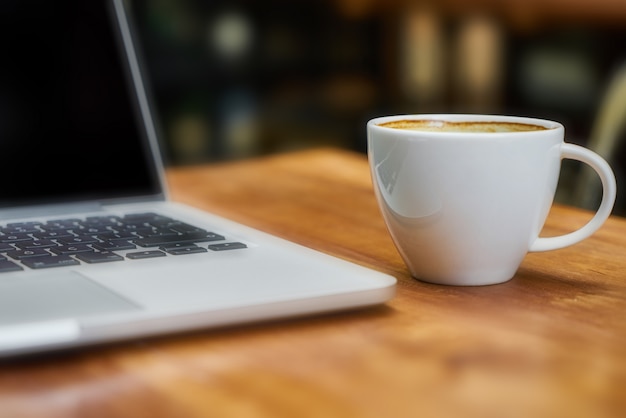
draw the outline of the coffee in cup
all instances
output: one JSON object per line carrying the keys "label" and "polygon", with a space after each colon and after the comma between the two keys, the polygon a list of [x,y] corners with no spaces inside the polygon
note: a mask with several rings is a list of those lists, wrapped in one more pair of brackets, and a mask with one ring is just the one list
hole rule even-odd
{"label": "coffee in cup", "polygon": [[498,121],[449,121],[433,119],[419,120],[401,119],[379,124],[379,126],[397,129],[438,132],[494,133],[499,132],[521,132],[542,130],[551,129],[540,125],[514,122]]}

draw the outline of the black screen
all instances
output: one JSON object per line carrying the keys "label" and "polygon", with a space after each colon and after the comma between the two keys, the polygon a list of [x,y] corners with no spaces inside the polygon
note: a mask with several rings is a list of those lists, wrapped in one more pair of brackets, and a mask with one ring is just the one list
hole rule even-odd
{"label": "black screen", "polygon": [[0,120],[0,207],[44,203],[125,198],[136,195],[151,195],[159,193],[158,179],[147,149],[146,136],[128,70],[112,8],[106,0],[4,0],[0,5]]}

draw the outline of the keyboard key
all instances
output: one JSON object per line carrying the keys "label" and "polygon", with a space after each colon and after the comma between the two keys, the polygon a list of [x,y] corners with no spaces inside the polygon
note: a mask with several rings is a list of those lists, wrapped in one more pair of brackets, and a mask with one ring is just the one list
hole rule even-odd
{"label": "keyboard key", "polygon": [[42,223],[38,221],[29,221],[27,222],[12,222],[7,224],[7,227],[16,227],[21,228],[23,227],[28,228],[35,227],[41,225],[42,225]]}
{"label": "keyboard key", "polygon": [[82,225],[88,227],[98,227],[115,226],[120,224],[121,218],[117,216],[91,216],[84,219],[86,220],[79,223]]}
{"label": "keyboard key", "polygon": [[15,250],[15,247],[8,243],[0,243],[0,252],[5,252]]}
{"label": "keyboard key", "polygon": [[78,235],[87,235],[91,236],[102,233],[108,233],[113,232],[108,227],[104,226],[79,226],[81,227],[74,228],[73,231]]}
{"label": "keyboard key", "polygon": [[168,250],[168,253],[174,255],[181,255],[199,253],[208,252],[208,250],[204,248],[200,247],[184,247],[180,248],[172,249]]}
{"label": "keyboard key", "polygon": [[33,248],[35,249],[18,250],[10,251],[6,253],[8,257],[19,260],[24,258],[33,257],[48,256],[51,254],[43,248]]}
{"label": "keyboard key", "polygon": [[78,244],[74,245],[63,245],[51,248],[50,251],[56,254],[61,255],[67,255],[76,254],[84,252],[94,252],[94,249],[85,244]]}
{"label": "keyboard key", "polygon": [[77,225],[82,220],[73,218],[71,219],[67,219],[53,220],[46,222],[44,225],[40,226],[44,229],[52,228],[63,229],[68,229],[73,227]]}
{"label": "keyboard key", "polygon": [[21,241],[25,241],[32,240],[32,239],[28,234],[24,233],[14,233],[16,234],[12,234],[0,235],[0,243],[12,243]]}
{"label": "keyboard key", "polygon": [[158,248],[164,251],[166,251],[172,249],[182,248],[189,247],[197,247],[197,245],[193,243],[185,243],[187,242],[182,243],[178,242],[180,243],[176,243],[164,245]]}
{"label": "keyboard key", "polygon": [[224,243],[212,244],[208,246],[208,249],[215,251],[222,251],[227,250],[242,249],[247,248],[247,245],[239,242],[226,242],[228,243]]}
{"label": "keyboard key", "polygon": [[53,247],[58,245],[57,243],[51,240],[47,239],[40,239],[36,240],[15,242],[15,246],[22,250],[40,248],[48,248]]}
{"label": "keyboard key", "polygon": [[22,267],[15,263],[11,261],[5,260],[0,260],[0,273],[7,272],[23,270],[23,267]]}
{"label": "keyboard key", "polygon": [[133,242],[138,245],[144,247],[154,247],[167,246],[168,244],[183,243],[190,243],[225,240],[223,236],[209,232],[193,232],[191,233],[172,235],[149,237],[138,239]]}
{"label": "keyboard key", "polygon": [[167,220],[171,218],[164,216],[149,212],[150,213],[144,213],[128,214],[123,217],[122,220],[123,223],[149,223],[155,221]]}
{"label": "keyboard key", "polygon": [[103,241],[108,241],[123,240],[127,241],[138,238],[137,236],[131,233],[124,232],[118,233],[120,232],[114,232],[109,230],[108,232],[94,235],[95,237]]}
{"label": "keyboard key", "polygon": [[[132,231],[127,231],[130,232],[134,232],[138,237],[143,238],[151,236],[162,235],[166,235],[162,233],[151,227],[140,227]],[[175,234],[172,230],[171,233],[172,235],[176,235]]]}
{"label": "keyboard key", "polygon": [[128,253],[126,255],[127,258],[132,259],[141,259],[159,257],[163,257],[167,255],[164,252],[156,250],[147,250],[149,251],[144,251]]}
{"label": "keyboard key", "polygon": [[80,262],[66,255],[59,255],[55,256],[52,255],[48,256],[44,256],[21,259],[21,263],[33,269],[49,268],[75,265],[79,265]]}
{"label": "keyboard key", "polygon": [[102,252],[92,252],[80,253],[76,255],[76,258],[89,264],[119,261],[125,260],[123,257],[115,253],[107,251]]}
{"label": "keyboard key", "polygon": [[169,219],[166,220],[150,222],[150,224],[158,228],[171,230],[177,233],[203,232],[207,232],[202,229],[189,224],[184,223],[179,221]]}
{"label": "keyboard key", "polygon": [[35,222],[26,222],[22,223],[11,223],[4,227],[0,229],[1,232],[5,234],[26,233],[39,232],[40,230],[36,227],[41,223]]}
{"label": "keyboard key", "polygon": [[123,241],[105,241],[100,243],[96,243],[91,245],[94,249],[101,251],[111,251],[126,250],[137,249],[136,245],[133,244],[127,241]]}
{"label": "keyboard key", "polygon": [[148,227],[150,228],[146,228],[139,230],[135,231],[136,235],[141,238],[157,237],[166,236],[175,236],[180,235],[179,233],[170,229],[157,228],[153,227]]}
{"label": "keyboard key", "polygon": [[86,235],[82,235],[78,236],[57,238],[57,242],[63,245],[87,244],[100,242],[96,238]]}
{"label": "keyboard key", "polygon": [[32,234],[34,238],[45,239],[55,239],[71,237],[75,236],[67,230],[63,229],[51,229],[49,230],[45,230],[42,232],[37,232]]}
{"label": "keyboard key", "polygon": [[161,250],[165,251],[170,254],[175,255],[179,255],[199,253],[207,252],[207,249],[198,246],[194,244],[192,245],[180,245],[164,247],[160,247]]}

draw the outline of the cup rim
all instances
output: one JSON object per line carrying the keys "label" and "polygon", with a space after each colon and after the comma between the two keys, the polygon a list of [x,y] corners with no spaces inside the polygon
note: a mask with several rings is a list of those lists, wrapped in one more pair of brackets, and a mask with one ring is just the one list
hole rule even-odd
{"label": "cup rim", "polygon": [[[367,123],[367,127],[372,129],[395,132],[399,135],[411,135],[420,134],[454,136],[463,136],[476,135],[480,136],[489,135],[530,135],[543,134],[555,130],[564,130],[564,126],[559,122],[551,120],[532,117],[492,114],[471,114],[440,113],[436,114],[400,114],[381,116],[370,119]],[[477,132],[426,131],[414,130],[406,129],[406,130],[387,127],[379,125],[382,123],[390,122],[400,120],[440,120],[454,122],[508,122],[539,125],[548,129],[546,130],[510,132],[497,132],[493,133]]]}

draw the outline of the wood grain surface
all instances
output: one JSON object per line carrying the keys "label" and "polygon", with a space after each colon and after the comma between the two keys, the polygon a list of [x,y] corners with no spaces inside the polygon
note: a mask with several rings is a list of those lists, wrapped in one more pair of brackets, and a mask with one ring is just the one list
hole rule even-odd
{"label": "wood grain surface", "polygon": [[[397,276],[398,295],[384,306],[348,312],[134,341],[0,362],[0,417],[83,417],[238,417],[466,417],[470,418],[565,417],[626,417],[626,220],[614,216],[592,237],[567,249],[527,255],[515,278],[505,284],[483,287],[455,287],[427,284],[411,278],[390,239],[375,202],[366,158],[360,154],[332,149],[318,149],[244,161],[169,169],[168,174],[172,198],[337,256]],[[553,208],[542,236],[571,231],[591,218],[590,212],[558,205]]]}

